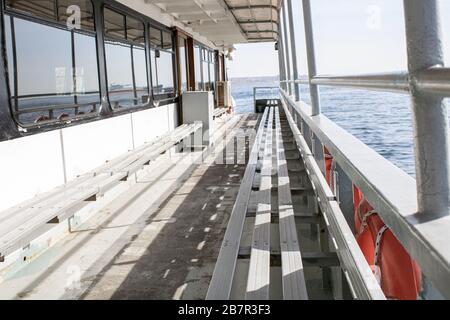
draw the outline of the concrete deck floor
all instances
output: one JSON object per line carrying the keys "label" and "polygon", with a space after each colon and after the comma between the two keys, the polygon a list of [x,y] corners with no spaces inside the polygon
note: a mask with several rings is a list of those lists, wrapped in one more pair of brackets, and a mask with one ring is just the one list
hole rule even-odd
{"label": "concrete deck floor", "polygon": [[[179,154],[172,157],[171,161],[163,159],[154,165],[153,170],[128,190],[117,195],[87,222],[76,229],[62,241],[0,285],[0,299],[204,299],[208,288],[227,223],[239,189],[239,184],[245,170],[245,164],[218,164],[214,154],[209,155],[201,164],[193,164],[191,160],[201,158],[203,153],[197,151],[187,155]],[[256,128],[259,116],[247,115],[239,120],[231,137],[249,128]]]}

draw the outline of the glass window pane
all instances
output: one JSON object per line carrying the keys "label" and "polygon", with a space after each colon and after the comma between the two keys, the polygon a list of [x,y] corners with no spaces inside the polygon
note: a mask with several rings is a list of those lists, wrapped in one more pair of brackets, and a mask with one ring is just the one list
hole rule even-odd
{"label": "glass window pane", "polygon": [[153,93],[156,97],[158,95],[173,96],[175,91],[174,88],[173,65],[173,54],[168,52],[162,51],[159,52],[160,56],[158,58],[153,49],[152,51],[152,60],[155,59],[156,61],[156,72],[153,73]]}
{"label": "glass window pane", "polygon": [[203,85],[201,67],[202,63],[201,54],[201,49],[197,44],[194,48],[194,59],[195,59],[194,63],[195,71],[196,87],[196,91],[203,90]]}
{"label": "glass window pane", "polygon": [[36,17],[40,17],[52,20],[56,20],[56,15],[55,0],[6,0],[6,5],[7,7],[31,14]]}
{"label": "glass window pane", "polygon": [[100,103],[98,68],[96,49],[96,42],[95,37],[76,33],[74,35],[76,68],[75,69],[76,75],[75,79],[76,83],[76,95],[78,104],[87,104]]}
{"label": "glass window pane", "polygon": [[144,24],[140,21],[135,19],[128,16],[127,17],[127,39],[135,43],[145,45],[144,26]]}
{"label": "glass window pane", "polygon": [[[58,0],[58,7],[59,21],[67,25],[68,18],[74,14],[76,9],[79,8],[81,16],[80,27],[85,30],[93,31],[95,30],[94,15],[93,8],[91,0]],[[76,23],[76,20],[73,20],[73,23]]]}
{"label": "glass window pane", "polygon": [[205,91],[209,91],[211,90],[210,86],[209,71],[209,63],[206,61],[204,61],[203,64],[203,90]]}
{"label": "glass window pane", "polygon": [[[11,28],[11,22],[12,20],[9,15],[5,15],[5,26],[6,44],[6,48],[7,52],[6,52],[8,59],[8,71],[9,83],[11,94],[11,96],[13,96],[15,91],[15,84],[14,67],[13,58],[12,60],[13,54],[13,46]],[[15,104],[13,108],[16,108]]]}
{"label": "glass window pane", "polygon": [[131,46],[117,43],[108,42],[105,46],[106,50],[106,55],[109,97],[113,110],[118,110],[124,107],[128,107],[134,105],[134,95],[131,56]]}
{"label": "glass window pane", "polygon": [[151,27],[150,28],[150,43],[152,47],[155,47],[160,48],[162,45],[162,35],[161,30]]}
{"label": "glass window pane", "polygon": [[159,93],[158,90],[159,87],[157,74],[158,74],[157,66],[156,61],[156,54],[155,50],[151,50],[151,67],[152,85],[152,89],[154,94],[158,94]]}
{"label": "glass window pane", "polygon": [[163,31],[162,36],[163,34],[163,39],[162,48],[166,50],[173,50],[172,37],[172,33],[165,31]]}
{"label": "glass window pane", "polygon": [[210,65],[210,71],[209,76],[210,74],[210,80],[211,84],[210,85],[211,90],[214,91],[215,89],[215,81],[216,83],[215,76],[215,65],[216,64],[212,63]]}
{"label": "glass window pane", "polygon": [[181,88],[182,92],[188,91],[187,90],[188,67],[187,69],[188,62],[187,64],[186,40],[182,38],[179,38],[179,52],[180,58],[179,56],[180,62],[181,83]]}
{"label": "glass window pane", "polygon": [[104,12],[105,28],[105,32],[106,36],[118,38],[123,39],[125,39],[125,16],[121,14],[111,10],[105,7]]}
{"label": "glass window pane", "polygon": [[[51,106],[70,105],[74,104],[73,90],[74,86],[72,73],[71,44],[71,32],[23,20],[18,18],[13,18],[16,36],[18,87],[18,111],[20,111],[18,118],[21,123],[28,124],[34,123],[40,117],[46,120],[51,120],[58,116],[58,111],[51,114],[49,110]],[[74,116],[74,109],[63,111],[70,116]],[[12,57],[8,57],[8,61],[13,61]],[[40,108],[37,112],[31,109]],[[14,91],[10,94],[14,95]]]}
{"label": "glass window pane", "polygon": [[149,95],[147,73],[146,57],[146,53],[145,49],[137,47],[133,47],[133,56],[135,77],[136,91],[136,95],[138,99],[137,103],[140,104],[148,103],[149,99]]}

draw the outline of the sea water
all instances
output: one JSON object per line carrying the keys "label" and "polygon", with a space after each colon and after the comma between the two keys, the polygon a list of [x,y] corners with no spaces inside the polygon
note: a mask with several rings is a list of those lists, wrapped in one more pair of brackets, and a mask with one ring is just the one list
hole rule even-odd
{"label": "sea water", "polygon": [[[410,95],[353,89],[345,89],[325,86],[320,88],[321,104],[323,114],[359,139],[400,168],[412,176],[415,176],[411,104]],[[259,78],[240,78],[232,79],[232,94],[236,102],[236,111],[239,113],[254,112],[253,99],[253,87],[270,87],[278,85],[276,77],[261,77]],[[302,100],[310,105],[310,99],[308,86],[300,86]]]}

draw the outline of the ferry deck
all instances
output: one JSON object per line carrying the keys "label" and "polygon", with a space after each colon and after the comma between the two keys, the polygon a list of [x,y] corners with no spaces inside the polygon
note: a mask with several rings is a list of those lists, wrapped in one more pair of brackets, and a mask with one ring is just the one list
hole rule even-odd
{"label": "ferry deck", "polygon": [[[339,76],[317,75],[311,1],[277,0],[2,0],[0,32],[3,58],[0,65],[0,299],[99,300],[385,300],[445,299],[450,297],[450,174],[447,110],[443,99],[450,95],[448,84],[450,73],[443,64],[438,1],[404,0],[404,8],[409,70],[399,73]],[[322,114],[319,87],[323,85],[398,92],[412,96],[417,181]],[[254,113],[240,114],[234,113],[226,62],[232,58],[235,43],[273,42],[279,58],[280,79],[276,97],[264,97],[264,92],[274,88],[255,88]],[[293,19],[301,19],[304,25],[308,79],[299,78]],[[306,104],[300,95],[299,84],[309,85],[311,105]],[[293,6],[301,6],[302,17],[293,16]]]}

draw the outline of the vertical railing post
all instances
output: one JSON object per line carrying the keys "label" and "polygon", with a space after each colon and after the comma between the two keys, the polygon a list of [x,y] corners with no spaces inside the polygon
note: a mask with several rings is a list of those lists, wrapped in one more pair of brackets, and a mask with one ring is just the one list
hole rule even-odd
{"label": "vertical railing post", "polygon": [[449,134],[447,110],[442,97],[434,96],[418,91],[415,85],[418,73],[433,67],[439,67],[444,65],[442,40],[438,5],[437,0],[404,0],[404,4],[408,57],[408,66],[410,74],[410,83],[412,95],[412,103],[414,127],[414,135],[418,204],[419,212],[424,219],[434,219],[449,215],[450,201],[450,187]]}
{"label": "vertical railing post", "polygon": [[321,112],[320,99],[318,86],[311,83],[311,80],[317,75],[315,54],[314,37],[313,33],[312,16],[310,0],[303,0],[303,12],[304,16],[305,36],[307,56],[308,67],[308,71],[310,84],[310,90],[312,109],[312,116],[319,115]]}
{"label": "vertical railing post", "polygon": [[283,38],[282,27],[281,14],[280,10],[278,10],[278,48],[280,75],[280,86],[285,90],[287,90],[286,86],[286,82],[283,82],[286,80],[285,71],[285,67],[284,52],[283,47],[284,43]]}
{"label": "vertical railing post", "polygon": [[[294,81],[299,79],[299,76],[297,58],[296,45],[295,32],[293,16],[292,0],[286,0],[287,2],[288,20],[289,18],[290,33],[291,51],[292,55],[293,77]],[[300,95],[299,84],[295,82],[293,83],[295,95],[295,100],[298,101],[300,100]]]}
{"label": "vertical railing post", "polygon": [[291,70],[289,51],[288,37],[287,26],[287,21],[286,10],[284,10],[284,1],[283,1],[281,10],[283,10],[283,22],[282,20],[283,27],[283,35],[284,49],[286,61],[286,67],[285,65],[286,75],[286,82],[288,90],[289,95],[292,95],[292,89],[290,81],[291,79],[291,75],[290,68]]}
{"label": "vertical railing post", "polygon": [[286,68],[286,60],[284,54],[284,39],[283,26],[283,22],[281,18],[281,10],[282,9],[278,10],[278,29],[280,34],[278,38],[279,38],[278,47],[279,52],[281,61],[281,77],[283,82],[281,87],[286,91],[287,91],[287,87]]}

